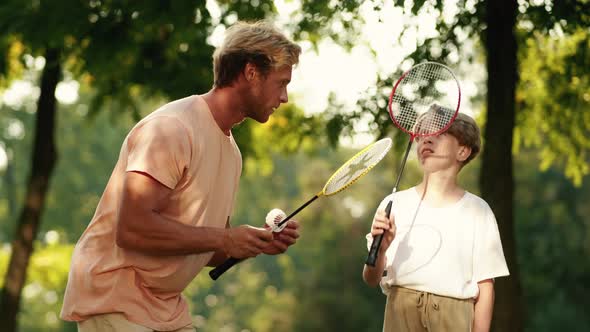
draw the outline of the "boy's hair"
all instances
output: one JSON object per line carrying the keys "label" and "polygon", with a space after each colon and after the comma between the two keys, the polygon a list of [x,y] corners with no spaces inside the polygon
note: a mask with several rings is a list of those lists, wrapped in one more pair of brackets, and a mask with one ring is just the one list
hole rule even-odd
{"label": "boy's hair", "polygon": [[301,48],[287,38],[270,23],[265,21],[259,21],[254,23],[238,22],[227,29],[224,40],[222,45],[216,49],[213,55],[214,87],[225,87],[231,85],[243,70],[247,63],[252,63],[262,75],[268,74],[271,69],[276,69],[285,65],[294,65],[298,63],[298,58],[301,52]]}
{"label": "boy's hair", "polygon": [[[463,113],[458,113],[455,119],[445,132],[456,138],[461,146],[465,146],[471,148],[471,153],[467,159],[463,162],[462,167],[467,164],[477,156],[481,149],[481,140],[479,127],[473,118]],[[420,115],[416,121],[414,131],[418,133],[431,133],[441,129],[452,118],[453,110],[434,104],[433,104],[428,111]]]}
{"label": "boy's hair", "polygon": [[481,145],[480,130],[477,124],[473,118],[463,113],[458,113],[454,121],[446,132],[456,138],[461,146],[465,146],[471,148],[471,154],[463,163],[463,167],[477,156],[481,149]]}

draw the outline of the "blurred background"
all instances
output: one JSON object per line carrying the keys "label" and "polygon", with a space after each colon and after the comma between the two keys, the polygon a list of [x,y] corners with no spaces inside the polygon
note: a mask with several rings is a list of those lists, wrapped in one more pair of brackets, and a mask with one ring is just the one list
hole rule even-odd
{"label": "blurred background", "polygon": [[[463,97],[461,111],[475,117],[483,129],[484,149],[480,157],[461,172],[461,184],[488,201],[496,215],[511,276],[497,280],[493,331],[590,331],[590,280],[590,166],[590,2],[538,0],[360,1],[351,0],[133,1],[95,0],[87,1],[3,0],[0,6],[0,320],[1,331],[76,331],[76,325],[60,321],[59,317],[73,246],[90,220],[115,163],[123,138],[135,122],[169,100],[208,91],[212,81],[211,52],[221,43],[225,29],[238,20],[269,19],[304,48],[290,87],[290,103],[282,106],[264,126],[247,120],[234,130],[245,161],[233,224],[263,225],[265,213],[276,207],[290,212],[316,193],[335,169],[361,147],[381,137],[393,137],[396,148],[381,164],[347,191],[318,201],[299,215],[302,237],[285,255],[250,259],[212,283],[205,270],[186,290],[195,327],[200,331],[248,332],[289,331],[381,331],[385,298],[378,289],[367,287],[360,278],[367,250],[364,238],[378,203],[391,191],[406,138],[390,122],[385,105],[395,79],[414,64],[427,60],[443,62],[453,69],[461,82]],[[401,189],[415,185],[420,178],[413,155],[406,169]]]}

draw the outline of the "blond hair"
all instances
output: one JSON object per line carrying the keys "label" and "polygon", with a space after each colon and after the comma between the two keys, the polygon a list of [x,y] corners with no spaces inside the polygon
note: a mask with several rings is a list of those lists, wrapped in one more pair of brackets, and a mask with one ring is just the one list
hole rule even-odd
{"label": "blond hair", "polygon": [[300,47],[288,39],[270,23],[265,21],[259,21],[254,23],[238,22],[227,29],[224,40],[222,45],[216,49],[213,55],[214,87],[223,87],[230,86],[243,70],[247,63],[253,64],[261,74],[266,75],[271,70],[287,65],[296,65],[301,51]]}

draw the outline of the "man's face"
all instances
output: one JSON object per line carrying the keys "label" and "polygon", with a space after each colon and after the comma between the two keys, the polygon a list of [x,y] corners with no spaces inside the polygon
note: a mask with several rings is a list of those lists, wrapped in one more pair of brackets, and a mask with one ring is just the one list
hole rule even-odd
{"label": "man's face", "polygon": [[261,123],[267,122],[270,116],[280,104],[288,102],[287,85],[291,82],[292,66],[284,66],[275,70],[271,70],[266,76],[257,73],[255,79],[252,80],[246,116],[251,118]]}

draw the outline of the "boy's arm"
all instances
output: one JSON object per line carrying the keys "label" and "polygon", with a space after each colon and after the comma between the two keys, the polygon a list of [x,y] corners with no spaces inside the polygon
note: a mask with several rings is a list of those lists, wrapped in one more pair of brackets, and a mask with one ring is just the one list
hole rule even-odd
{"label": "boy's arm", "polygon": [[380,253],[374,267],[369,266],[365,264],[363,271],[363,279],[365,283],[372,287],[378,286],[381,280],[385,266],[386,262],[385,253]]}
{"label": "boy's arm", "polygon": [[380,283],[386,264],[386,252],[395,237],[396,231],[396,227],[393,215],[389,218],[386,216],[385,211],[379,210],[376,214],[372,224],[371,234],[374,237],[383,233],[383,238],[379,249],[378,256],[374,267],[366,265],[365,263],[363,271],[363,280],[370,286],[375,287]]}
{"label": "boy's arm", "polygon": [[475,303],[474,313],[473,332],[488,332],[490,328],[493,311],[494,299],[494,284],[492,279],[487,279],[479,282],[478,281],[479,293]]}

